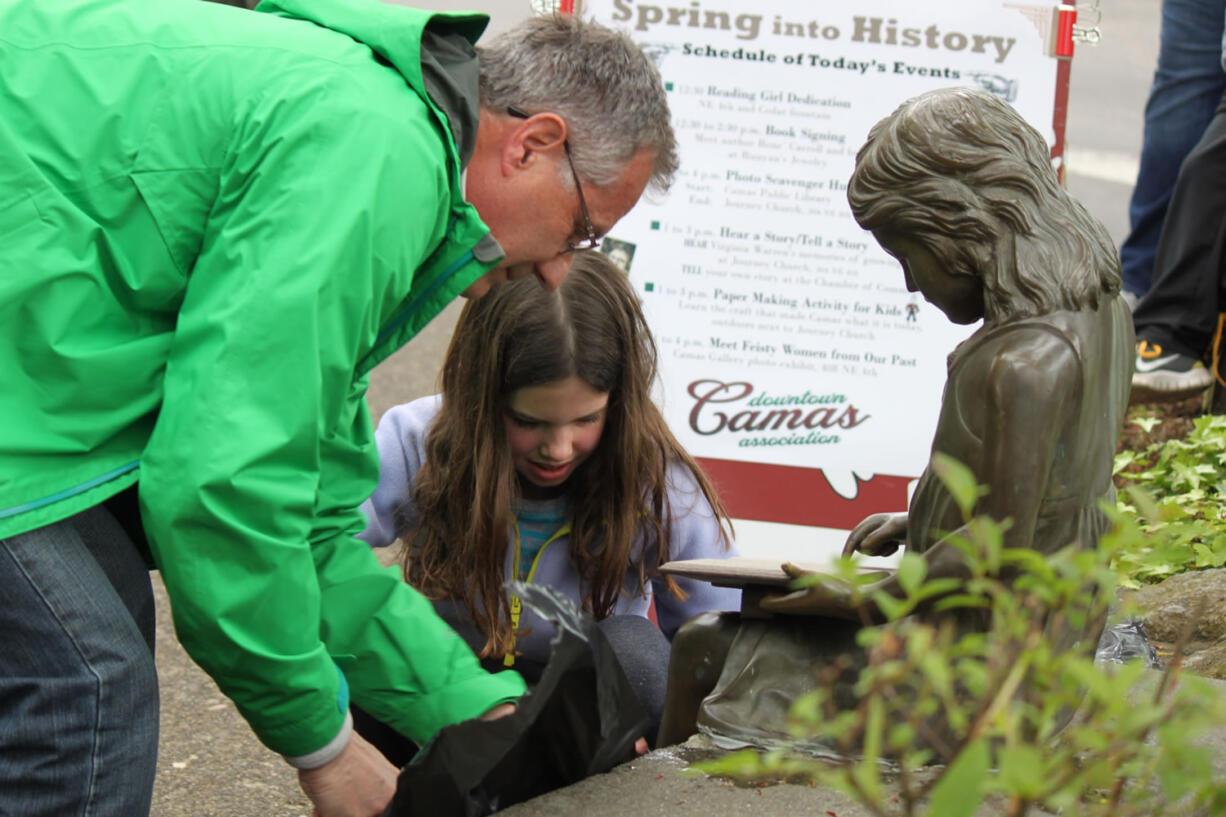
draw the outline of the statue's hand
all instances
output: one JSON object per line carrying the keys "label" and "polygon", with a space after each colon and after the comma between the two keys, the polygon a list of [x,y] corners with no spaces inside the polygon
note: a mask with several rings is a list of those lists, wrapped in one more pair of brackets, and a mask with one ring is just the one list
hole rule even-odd
{"label": "statue's hand", "polygon": [[907,523],[907,513],[876,513],[862,520],[851,532],[846,541],[842,556],[847,557],[858,551],[870,556],[889,556],[898,550],[905,542]]}
{"label": "statue's hand", "polygon": [[[815,584],[790,593],[764,596],[759,603],[763,610],[779,614],[824,616],[841,618],[859,621],[861,617],[857,607],[852,604],[851,587],[832,581],[827,583]],[[810,573],[790,563],[783,563],[783,570],[794,579]]]}

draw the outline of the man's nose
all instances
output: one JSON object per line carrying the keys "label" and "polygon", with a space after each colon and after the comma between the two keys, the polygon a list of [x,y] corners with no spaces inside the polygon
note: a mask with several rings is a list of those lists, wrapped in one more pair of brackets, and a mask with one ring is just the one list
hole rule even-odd
{"label": "man's nose", "polygon": [[542,287],[549,292],[556,291],[569,271],[573,260],[573,254],[561,254],[552,259],[536,263],[535,274]]}

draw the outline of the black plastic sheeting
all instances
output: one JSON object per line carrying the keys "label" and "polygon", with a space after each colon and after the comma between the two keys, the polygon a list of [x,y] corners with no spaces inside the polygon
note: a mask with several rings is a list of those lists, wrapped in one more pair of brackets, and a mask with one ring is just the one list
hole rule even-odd
{"label": "black plastic sheeting", "polygon": [[396,794],[383,817],[480,817],[605,771],[635,756],[634,744],[649,728],[649,718],[621,669],[614,652],[592,618],[575,607],[572,601],[547,587],[515,583],[511,589],[526,604],[557,627],[549,661],[538,684],[521,699],[514,714],[494,721],[470,720],[443,729],[400,773]]}
{"label": "black plastic sheeting", "polygon": [[1142,622],[1137,619],[1129,619],[1116,624],[1105,629],[1096,650],[1095,660],[1100,662],[1115,663],[1124,663],[1131,660],[1142,659],[1149,669],[1163,669],[1163,665],[1157,652],[1147,637]]}

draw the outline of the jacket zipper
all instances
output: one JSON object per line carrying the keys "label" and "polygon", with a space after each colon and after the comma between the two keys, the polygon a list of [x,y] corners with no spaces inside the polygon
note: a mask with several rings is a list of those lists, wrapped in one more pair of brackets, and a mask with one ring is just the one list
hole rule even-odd
{"label": "jacket zipper", "polygon": [[12,517],[53,504],[80,494],[129,472],[139,467],[139,460],[135,460],[80,484],[45,497],[5,509],[0,509],[0,519]]}
{"label": "jacket zipper", "polygon": [[434,294],[445,281],[451,277],[454,273],[474,259],[471,248],[449,267],[435,277],[419,295],[401,309],[391,321],[380,330],[371,349],[362,359],[357,366],[358,371],[366,369],[366,361],[379,350],[384,342],[413,314],[420,303]]}

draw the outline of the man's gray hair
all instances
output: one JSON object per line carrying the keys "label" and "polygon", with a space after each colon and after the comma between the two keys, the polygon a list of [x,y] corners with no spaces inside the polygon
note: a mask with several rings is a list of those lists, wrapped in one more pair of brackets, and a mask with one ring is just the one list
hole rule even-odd
{"label": "man's gray hair", "polygon": [[[532,114],[551,111],[566,120],[573,161],[581,176],[602,187],[615,181],[629,160],[645,147],[655,155],[650,188],[667,191],[678,164],[676,143],[661,77],[649,58],[627,35],[569,13],[532,17],[476,49],[480,58],[480,103],[492,112],[505,114],[510,105]],[[562,176],[569,183],[569,172]]]}

